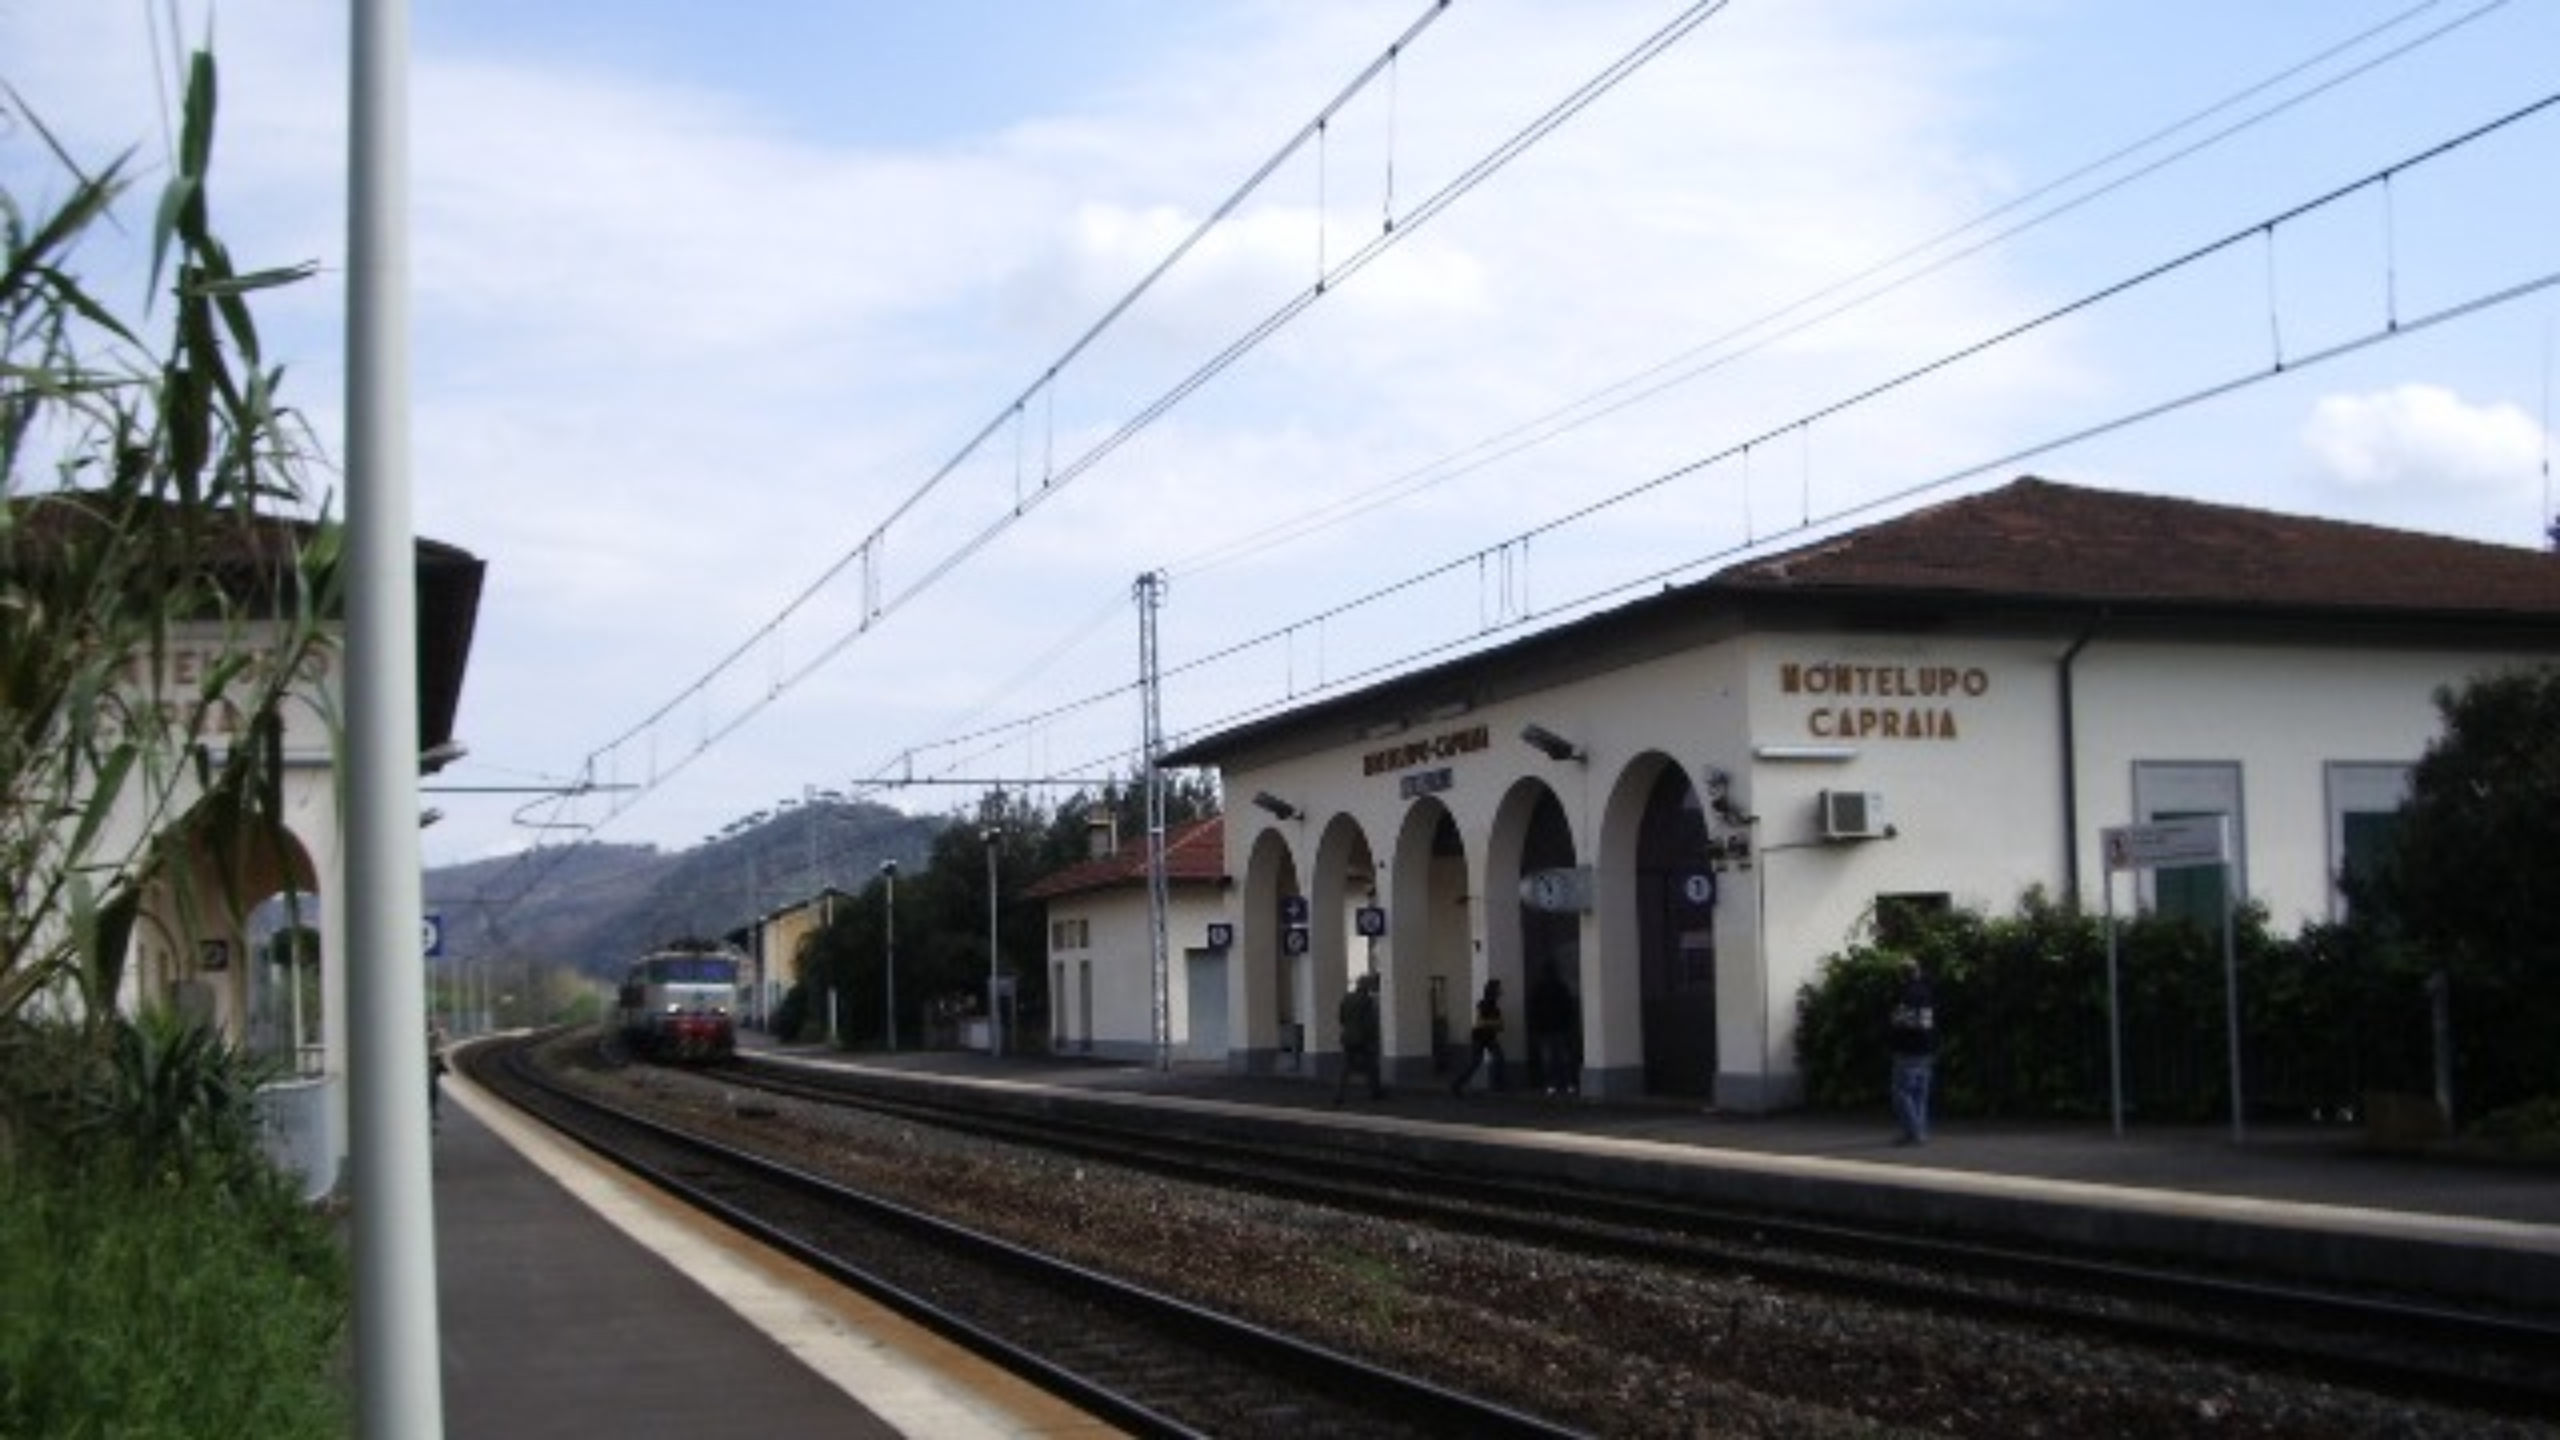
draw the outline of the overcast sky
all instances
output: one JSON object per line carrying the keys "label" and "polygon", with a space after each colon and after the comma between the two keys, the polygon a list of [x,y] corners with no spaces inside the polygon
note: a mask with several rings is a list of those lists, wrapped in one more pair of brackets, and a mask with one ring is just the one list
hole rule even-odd
{"label": "overcast sky", "polygon": [[[2560,92],[2560,5],[2342,0],[1742,0],[1703,16],[1674,0],[1456,0],[1379,64],[1430,10],[1421,0],[418,1],[411,56],[416,525],[489,563],[452,784],[606,786],[573,803],[444,793],[424,847],[439,865],[582,835],[681,848],[780,800],[831,789],[930,814],[971,801],[978,781],[1125,774],[1139,739],[1137,576],[1162,570],[1163,720],[1176,740],[1465,644],[1490,643],[1764,549],[2032,474],[2533,546],[2550,503],[2548,422],[2560,291],[2529,288],[2560,273],[2559,106],[2306,212],[2300,208]],[[344,373],[346,6],[178,3],[186,43],[210,36],[223,70],[215,218],[244,266],[318,261],[323,277],[261,308],[292,398],[337,449]],[[0,78],[87,156],[133,146],[156,180],[169,61],[160,0],[0,0]],[[22,197],[60,192],[29,129],[0,129],[0,172]],[[138,303],[139,278],[101,249],[91,283]],[[1114,309],[1229,201],[1233,208],[1124,309]]]}

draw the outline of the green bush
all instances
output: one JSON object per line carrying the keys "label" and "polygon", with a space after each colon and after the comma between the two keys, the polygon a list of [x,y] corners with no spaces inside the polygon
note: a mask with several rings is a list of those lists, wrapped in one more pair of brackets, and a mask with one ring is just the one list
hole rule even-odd
{"label": "green bush", "polygon": [[[1874,933],[1823,961],[1816,978],[1798,993],[1798,1055],[1811,1104],[1827,1109],[1882,1105],[1888,1064],[1884,1025],[1906,957],[1921,960],[1935,988],[1941,1039],[1937,1093],[1946,1113],[1965,1115],[2100,1116],[2112,1106],[2105,921],[2031,891],[2011,917],[1988,917],[1967,910],[1896,918],[1890,938]],[[2262,912],[2250,907],[2234,919],[2245,1097],[2253,1112],[2326,1116],[2354,1108],[2368,1089],[2425,1089],[2430,1056],[2425,976],[2407,956],[2347,927],[2314,927],[2289,941],[2270,935]],[[2121,1065],[2128,1113],[2154,1119],[2211,1120],[2230,1111],[2227,981],[2220,934],[2174,918],[2120,918],[2116,938]]]}
{"label": "green bush", "polygon": [[792,1043],[801,1039],[801,1030],[809,1019],[810,1003],[806,986],[795,984],[788,988],[774,1009],[768,1023],[773,1039],[783,1043]]}
{"label": "green bush", "polygon": [[2560,1095],[2548,1095],[2484,1115],[2473,1133],[2507,1157],[2545,1162],[2560,1162]]}

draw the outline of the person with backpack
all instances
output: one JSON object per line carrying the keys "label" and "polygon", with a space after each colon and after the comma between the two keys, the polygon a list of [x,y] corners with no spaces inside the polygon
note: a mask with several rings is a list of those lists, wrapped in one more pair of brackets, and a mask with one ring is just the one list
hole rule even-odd
{"label": "person with backpack", "polygon": [[1343,1056],[1333,1103],[1340,1106],[1354,1072],[1366,1075],[1372,1100],[1385,1098],[1380,1065],[1380,1034],[1377,996],[1378,976],[1365,973],[1342,999],[1337,1009]]}

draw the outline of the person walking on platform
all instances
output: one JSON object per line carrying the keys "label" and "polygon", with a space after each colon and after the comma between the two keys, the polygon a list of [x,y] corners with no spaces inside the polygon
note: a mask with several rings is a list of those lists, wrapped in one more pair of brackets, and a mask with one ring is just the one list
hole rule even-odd
{"label": "person walking on platform", "polygon": [[1354,1072],[1366,1075],[1372,1100],[1385,1098],[1380,1066],[1380,1036],[1377,998],[1378,978],[1374,973],[1361,976],[1339,1004],[1338,1011],[1343,1056],[1333,1103],[1340,1107]]}
{"label": "person walking on platform", "polygon": [[1502,1046],[1503,1018],[1500,1001],[1503,983],[1498,979],[1488,979],[1475,1008],[1475,1017],[1470,1038],[1470,1060],[1450,1088],[1453,1095],[1461,1095],[1489,1056],[1491,1062],[1488,1086],[1497,1091],[1506,1088],[1506,1064]]}
{"label": "person walking on platform", "polygon": [[445,1053],[446,1038],[442,1028],[429,1019],[425,1033],[428,1068],[428,1090],[430,1101],[431,1128],[440,1123],[441,1088],[440,1079],[449,1069]]}
{"label": "person walking on platform", "polygon": [[1937,1038],[1933,993],[1924,970],[1915,959],[1904,962],[1904,983],[1889,1016],[1888,1039],[1892,1057],[1890,1082],[1892,1107],[1900,1129],[1896,1145],[1925,1145],[1929,1138],[1931,1094]]}
{"label": "person walking on platform", "polygon": [[1579,1027],[1578,1001],[1564,983],[1553,961],[1548,961],[1526,1002],[1526,1021],[1532,1049],[1539,1071],[1536,1078],[1548,1096],[1579,1093],[1574,1056]]}

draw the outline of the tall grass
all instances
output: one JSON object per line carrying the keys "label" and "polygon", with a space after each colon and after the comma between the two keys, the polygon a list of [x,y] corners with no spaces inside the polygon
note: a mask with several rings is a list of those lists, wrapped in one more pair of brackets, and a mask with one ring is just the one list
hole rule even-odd
{"label": "tall grass", "polygon": [[345,1261],[323,1218],[293,1206],[280,1190],[250,1195],[199,1177],[151,1184],[120,1165],[78,1173],[17,1163],[0,1170],[0,1395],[0,1435],[105,1440],[294,1440],[352,1433],[352,1396],[346,1361],[349,1290]]}
{"label": "tall grass", "polygon": [[0,1089],[14,1124],[0,1158],[0,1437],[316,1437],[348,1434],[351,1408],[346,1359],[350,1290],[348,1263],[329,1219],[305,1206],[262,1157],[248,1105],[264,1066],[202,1027],[156,1013],[135,1019],[0,1025]]}

